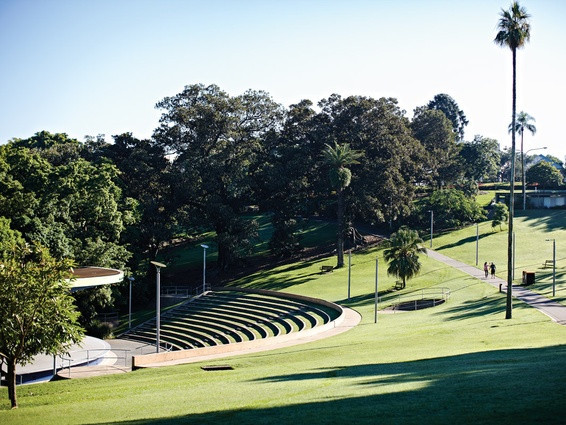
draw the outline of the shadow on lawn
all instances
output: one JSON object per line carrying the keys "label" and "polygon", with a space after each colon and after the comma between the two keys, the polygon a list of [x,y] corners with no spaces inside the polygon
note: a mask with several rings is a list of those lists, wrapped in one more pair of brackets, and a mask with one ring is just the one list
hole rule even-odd
{"label": "shadow on lawn", "polygon": [[[115,425],[170,424],[291,424],[394,423],[444,423],[475,424],[558,423],[566,412],[566,405],[560,395],[566,391],[566,346],[558,345],[548,348],[499,350],[404,362],[341,366],[266,377],[254,381],[260,393],[263,385],[295,383],[302,393],[310,384],[313,391],[304,393],[305,401],[281,406],[253,408],[257,400],[252,398],[248,407],[244,401],[233,401],[244,407],[196,414],[106,423]],[[349,397],[332,395],[337,388],[344,388]],[[187,399],[187,412],[192,408]],[[219,399],[219,406],[227,401]],[[356,395],[364,392],[369,395]]]}
{"label": "shadow on lawn", "polygon": [[[320,273],[307,270],[309,268],[314,264],[321,260],[316,261],[311,261],[295,263],[284,267],[259,272],[249,276],[241,278],[237,282],[237,286],[249,286],[252,282],[257,281],[261,282],[261,289],[278,290],[282,290],[298,284],[302,284],[315,279],[320,275]],[[302,269],[304,273],[299,273]]]}
{"label": "shadow on lawn", "polygon": [[[447,244],[434,248],[435,250],[439,250],[452,248],[454,247],[463,245],[467,243],[471,243],[476,241],[476,235],[468,237],[458,240],[459,241],[453,243]],[[488,233],[484,233],[480,235],[479,236],[479,240],[486,238],[492,235],[494,233],[492,232]]]}
{"label": "shadow on lawn", "polygon": [[516,217],[520,218],[524,217],[525,223],[533,222],[532,224],[545,227],[545,231],[550,232],[558,230],[566,230],[566,211],[562,210],[529,210],[525,213],[517,212]]}

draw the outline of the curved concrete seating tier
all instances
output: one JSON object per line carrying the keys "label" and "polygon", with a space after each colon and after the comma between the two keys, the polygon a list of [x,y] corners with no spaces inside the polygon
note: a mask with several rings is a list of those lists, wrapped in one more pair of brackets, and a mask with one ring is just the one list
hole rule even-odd
{"label": "curved concrete seating tier", "polygon": [[[196,297],[170,310],[161,316],[160,336],[161,346],[169,350],[187,350],[240,343],[308,331],[327,324],[337,319],[343,313],[340,307],[324,301],[295,295],[267,291],[238,288],[219,288]],[[150,320],[123,334],[121,338],[155,344],[156,333],[155,320]]]}

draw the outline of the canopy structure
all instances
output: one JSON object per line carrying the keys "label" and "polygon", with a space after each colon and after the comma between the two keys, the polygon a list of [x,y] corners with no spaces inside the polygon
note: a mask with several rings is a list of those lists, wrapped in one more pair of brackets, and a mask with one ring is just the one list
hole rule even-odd
{"label": "canopy structure", "polygon": [[97,267],[92,267],[78,267],[73,269],[73,274],[74,280],[71,281],[71,287],[73,291],[81,289],[85,289],[97,286],[108,285],[121,282],[124,278],[124,273],[121,271],[116,269]]}

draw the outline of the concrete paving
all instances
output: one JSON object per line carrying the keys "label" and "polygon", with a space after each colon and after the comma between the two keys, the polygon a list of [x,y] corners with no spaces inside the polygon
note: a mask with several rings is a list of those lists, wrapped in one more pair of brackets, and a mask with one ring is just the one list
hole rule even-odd
{"label": "concrete paving", "polygon": [[[537,309],[557,323],[562,325],[566,325],[566,306],[553,301],[539,294],[529,290],[519,285],[513,285],[512,290],[512,296]],[[427,253],[429,257],[462,271],[467,274],[484,281],[498,289],[501,288],[502,292],[507,292],[507,281],[498,277],[492,278],[489,274],[486,279],[484,271],[476,267],[468,265],[427,248]]]}

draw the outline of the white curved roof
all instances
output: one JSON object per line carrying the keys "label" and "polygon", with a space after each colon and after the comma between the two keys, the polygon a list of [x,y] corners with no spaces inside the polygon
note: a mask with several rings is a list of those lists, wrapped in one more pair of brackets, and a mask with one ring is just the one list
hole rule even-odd
{"label": "white curved roof", "polygon": [[71,281],[71,287],[73,290],[84,289],[92,287],[112,284],[121,282],[124,278],[124,274],[121,270],[98,267],[92,267],[78,267],[73,269],[73,274],[74,280]]}

